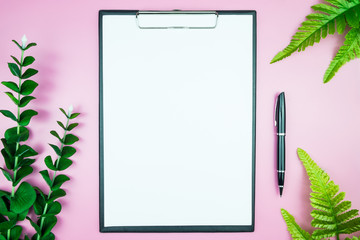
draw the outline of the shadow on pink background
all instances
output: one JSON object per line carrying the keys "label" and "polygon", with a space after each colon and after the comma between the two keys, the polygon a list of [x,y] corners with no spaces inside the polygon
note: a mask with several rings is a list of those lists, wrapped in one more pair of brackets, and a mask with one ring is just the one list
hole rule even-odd
{"label": "shadow on pink background", "polygon": [[[57,225],[53,231],[59,240],[210,240],[257,239],[291,239],[280,213],[280,208],[285,208],[295,216],[300,226],[310,231],[310,220],[309,182],[295,151],[299,147],[304,148],[347,194],[345,199],[353,201],[353,208],[360,209],[360,193],[356,184],[360,167],[360,78],[360,63],[358,59],[345,65],[331,82],[325,85],[322,82],[322,77],[329,63],[343,40],[343,36],[330,36],[319,44],[271,66],[269,62],[278,51],[285,47],[306,15],[311,13],[310,6],[321,2],[317,1],[304,2],[299,0],[285,1],[200,0],[196,1],[180,0],[169,1],[159,0],[111,0],[97,1],[93,0],[63,1],[39,0],[27,1],[23,0],[13,1],[0,0],[0,82],[14,79],[6,67],[11,55],[17,56],[19,52],[16,46],[12,44],[11,39],[20,40],[24,32],[30,41],[38,42],[38,46],[29,51],[37,60],[33,66],[40,71],[35,79],[40,85],[35,93],[37,99],[28,106],[38,110],[39,114],[31,123],[31,144],[41,153],[35,166],[36,172],[44,169],[43,158],[53,152],[45,143],[54,143],[55,139],[48,132],[53,129],[59,130],[55,121],[63,119],[58,107],[66,108],[72,104],[81,115],[78,119],[81,125],[75,132],[81,139],[77,145],[78,153],[73,157],[75,164],[65,173],[71,177],[71,181],[63,184],[68,195],[61,200],[63,207]],[[168,10],[174,9],[191,10],[256,10],[258,26],[257,65],[257,136],[255,233],[99,233],[98,132],[98,13],[101,9]],[[276,183],[274,163],[275,151],[275,138],[273,124],[274,96],[284,90],[287,98],[287,174],[283,197],[279,198]],[[0,108],[16,110],[14,106],[4,94],[0,94]],[[1,137],[5,129],[13,125],[9,120],[0,117]],[[40,186],[45,186],[39,175],[26,180]],[[9,189],[9,183],[1,175],[0,188]],[[0,90],[4,92],[6,88],[2,86]]]}

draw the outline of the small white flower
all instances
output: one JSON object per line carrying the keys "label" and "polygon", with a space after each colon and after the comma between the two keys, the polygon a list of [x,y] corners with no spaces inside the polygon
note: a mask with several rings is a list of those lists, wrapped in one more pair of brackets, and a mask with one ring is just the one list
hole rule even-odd
{"label": "small white flower", "polygon": [[22,47],[25,48],[26,46],[27,40],[26,35],[23,35],[22,40]]}
{"label": "small white flower", "polygon": [[73,109],[73,105],[69,105],[71,106],[68,108],[68,115],[69,117],[72,113]]}

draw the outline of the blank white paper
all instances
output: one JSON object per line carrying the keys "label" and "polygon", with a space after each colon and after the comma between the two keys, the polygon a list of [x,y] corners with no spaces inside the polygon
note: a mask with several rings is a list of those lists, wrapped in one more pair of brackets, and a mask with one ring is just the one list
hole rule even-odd
{"label": "blank white paper", "polygon": [[110,15],[103,17],[103,115],[104,137],[104,227],[117,226],[175,226],[198,225],[252,225],[252,186],[253,82],[253,21],[251,15],[220,15],[215,29],[138,29],[134,15]]}

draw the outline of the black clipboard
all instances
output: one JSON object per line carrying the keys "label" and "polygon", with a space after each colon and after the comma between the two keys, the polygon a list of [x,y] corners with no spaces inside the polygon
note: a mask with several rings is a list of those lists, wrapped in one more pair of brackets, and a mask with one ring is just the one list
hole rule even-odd
{"label": "black clipboard", "polygon": [[100,232],[231,232],[254,231],[255,204],[256,70],[256,11],[173,11],[169,12],[116,10],[101,10],[99,14],[99,50],[100,80],[99,84],[100,142]]}

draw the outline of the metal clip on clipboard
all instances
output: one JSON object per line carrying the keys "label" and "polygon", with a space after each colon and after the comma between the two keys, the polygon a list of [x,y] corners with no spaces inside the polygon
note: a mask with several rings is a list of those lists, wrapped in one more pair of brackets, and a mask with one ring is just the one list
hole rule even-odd
{"label": "metal clip on clipboard", "polygon": [[140,11],[136,13],[136,20],[137,26],[141,29],[215,29],[217,25],[218,19],[218,13],[215,11],[181,11],[176,10],[172,11]]}

